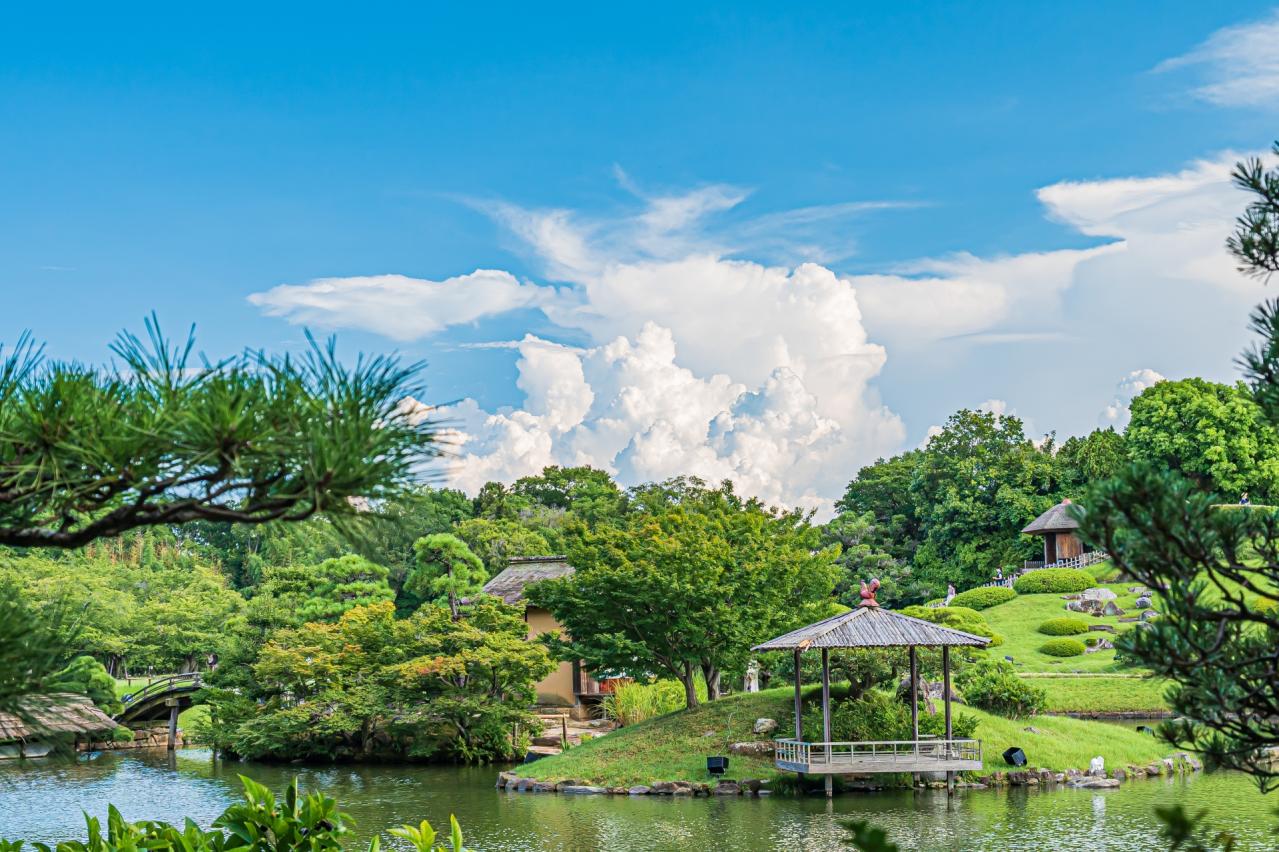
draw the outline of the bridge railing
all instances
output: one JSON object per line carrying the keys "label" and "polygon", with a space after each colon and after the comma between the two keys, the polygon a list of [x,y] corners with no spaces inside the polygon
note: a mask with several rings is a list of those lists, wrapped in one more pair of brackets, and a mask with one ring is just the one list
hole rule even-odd
{"label": "bridge railing", "polygon": [[155,696],[164,694],[181,689],[190,689],[199,688],[202,684],[202,675],[199,671],[166,676],[150,682],[139,691],[127,694],[121,698],[122,703],[126,708]]}

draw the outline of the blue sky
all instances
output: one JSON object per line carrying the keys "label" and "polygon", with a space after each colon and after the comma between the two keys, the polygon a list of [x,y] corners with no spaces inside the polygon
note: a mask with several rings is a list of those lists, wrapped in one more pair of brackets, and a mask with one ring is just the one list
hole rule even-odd
{"label": "blue sky", "polygon": [[[1229,280],[1228,259],[1213,250],[1239,203],[1223,178],[1231,156],[1263,149],[1276,135],[1279,69],[1274,12],[1266,4],[1105,4],[911,4],[910,8],[646,5],[640,10],[406,4],[403,8],[219,7],[214,14],[167,6],[125,14],[96,7],[10,10],[0,42],[0,341],[30,329],[57,356],[100,361],[113,334],[153,311],[174,331],[194,322],[206,351],[297,347],[302,324],[337,333],[346,351],[395,349],[428,360],[429,403],[471,399],[448,415],[469,430],[456,481],[515,476],[546,461],[593,461],[635,480],[682,470],[732,476],[767,498],[819,506],[866,460],[917,444],[956,407],[983,404],[1022,415],[1036,431],[1081,432],[1105,421],[1104,409],[1156,375],[1228,377],[1258,285]],[[602,350],[618,338],[662,360],[664,328],[675,351],[662,381],[651,359]],[[793,270],[810,261],[831,277],[764,283],[758,270]],[[480,269],[501,271],[508,279],[430,286]],[[623,405],[665,393],[676,412]]]}

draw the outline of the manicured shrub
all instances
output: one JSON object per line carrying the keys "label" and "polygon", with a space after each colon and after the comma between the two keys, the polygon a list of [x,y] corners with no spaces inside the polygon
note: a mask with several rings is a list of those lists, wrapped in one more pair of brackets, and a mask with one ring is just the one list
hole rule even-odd
{"label": "manicured shrub", "polygon": [[100,662],[87,654],[75,658],[62,670],[54,675],[48,689],[52,692],[68,692],[88,696],[98,708],[108,715],[114,715],[122,711],[123,705],[116,696],[115,681]]}
{"label": "manicured shrub", "polygon": [[135,738],[134,732],[130,729],[124,726],[120,726],[115,728],[111,736],[111,741],[119,743],[128,742],[132,742]]}
{"label": "manicured shrub", "polygon": [[957,630],[990,639],[990,647],[999,646],[1005,639],[990,628],[981,614],[975,610],[961,606],[939,607],[911,606],[898,610],[901,614],[938,624]]}
{"label": "manicured shrub", "polygon": [[1083,641],[1087,647],[1095,647],[1099,641],[1099,637],[1093,636],[1088,636]]}
{"label": "manicured shrub", "polygon": [[1012,665],[1002,660],[985,659],[960,669],[955,681],[968,704],[997,714],[1014,718],[1037,714],[1045,709],[1047,701],[1046,691],[1023,680],[1016,675]]}
{"label": "manicured shrub", "polygon": [[1039,651],[1047,655],[1057,657],[1071,657],[1080,655],[1085,652],[1085,646],[1083,642],[1073,638],[1057,638],[1049,641],[1040,646]]}
{"label": "manicured shrub", "polygon": [[951,602],[952,607],[957,606],[981,610],[1009,601],[1016,596],[1016,592],[1010,588],[997,586],[975,588],[956,595]]}
{"label": "manicured shrub", "polygon": [[1088,624],[1080,619],[1068,617],[1059,617],[1046,620],[1036,629],[1042,634],[1053,636],[1068,636],[1082,634],[1088,632]]}
{"label": "manicured shrub", "polygon": [[1014,589],[1019,594],[1058,593],[1069,593],[1080,592],[1095,585],[1096,581],[1087,571],[1067,568],[1033,570],[1023,575],[1014,582]]}

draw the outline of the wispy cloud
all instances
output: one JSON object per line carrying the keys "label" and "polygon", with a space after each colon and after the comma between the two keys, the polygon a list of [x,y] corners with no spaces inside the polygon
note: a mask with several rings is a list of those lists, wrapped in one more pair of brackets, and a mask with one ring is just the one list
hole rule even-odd
{"label": "wispy cloud", "polygon": [[1206,40],[1186,54],[1166,60],[1155,67],[1154,72],[1162,73],[1191,68],[1202,75],[1202,82],[1189,90],[1192,95],[1201,100],[1223,106],[1242,107],[1279,107],[1279,11],[1273,11],[1269,17],[1258,21],[1226,27],[1211,34]]}

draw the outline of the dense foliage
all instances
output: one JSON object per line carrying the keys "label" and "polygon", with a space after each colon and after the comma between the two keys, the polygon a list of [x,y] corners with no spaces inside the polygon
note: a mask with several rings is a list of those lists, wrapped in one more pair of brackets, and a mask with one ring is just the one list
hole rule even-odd
{"label": "dense foliage", "polygon": [[[881,690],[871,690],[858,698],[834,701],[831,710],[831,741],[852,742],[861,741],[910,740],[914,737],[909,704]],[[940,737],[945,735],[944,715],[929,706],[921,699],[919,718],[920,735]],[[824,741],[822,711],[819,703],[811,702],[805,707],[803,721],[804,738],[813,741]],[[971,738],[978,727],[977,718],[957,711],[952,717],[952,733],[955,738]]]}
{"label": "dense foliage", "polygon": [[106,368],[44,360],[42,350],[23,337],[0,361],[0,545],[72,548],[138,528],[206,520],[252,523],[303,519],[321,511],[339,523],[357,516],[353,497],[371,501],[396,493],[412,479],[417,465],[435,453],[433,426],[403,402],[416,392],[417,365],[403,366],[393,357],[358,358],[352,367],[340,362],[333,348],[314,345],[300,359],[251,353],[210,363],[193,358],[193,337],[177,347],[164,340],[154,319],[147,323],[148,343],[126,332],[111,347],[120,363]]}
{"label": "dense foliage", "polygon": [[1085,651],[1085,643],[1073,638],[1064,637],[1050,640],[1041,645],[1038,650],[1045,655],[1064,658],[1082,655]]}
{"label": "dense foliage", "polygon": [[446,608],[427,605],[408,618],[397,618],[390,601],[352,608],[334,623],[309,623],[271,633],[252,668],[251,677],[238,689],[214,688],[210,697],[215,719],[211,733],[216,745],[231,753],[254,759],[336,759],[401,757],[486,761],[519,758],[527,747],[526,734],[516,740],[515,725],[527,731],[534,721],[529,711],[534,699],[533,685],[554,668],[544,648],[525,639],[527,629],[518,611],[490,598],[467,607],[464,619],[454,620]]}
{"label": "dense foliage", "polygon": [[1232,501],[1246,491],[1253,499],[1279,495],[1279,435],[1245,384],[1225,385],[1194,378],[1160,382],[1139,394],[1130,404],[1132,419],[1125,435],[1131,457],[1162,469],[1177,471],[1207,492],[1228,495]]}
{"label": "dense foliage", "polygon": [[626,511],[591,528],[579,522],[571,526],[566,550],[576,572],[572,577],[541,582],[525,590],[530,601],[551,611],[567,633],[555,646],[561,658],[584,660],[592,670],[642,677],[659,673],[683,682],[687,707],[697,705],[696,675],[701,674],[711,700],[718,697],[722,672],[743,673],[753,645],[824,615],[838,574],[834,548],[819,548],[820,535],[799,512],[778,512],[737,496],[728,484],[713,489],[696,479],[681,479],[631,490]]}
{"label": "dense foliage", "polygon": [[[267,788],[241,775],[245,802],[231,805],[205,831],[189,818],[181,828],[158,820],[128,823],[114,806],[109,806],[105,833],[98,818],[86,815],[87,840],[58,843],[56,852],[124,852],[131,849],[152,852],[340,852],[354,822],[331,798],[315,792],[301,796],[295,779],[279,802]],[[437,844],[437,834],[428,822],[389,829],[389,833],[403,839],[417,852],[466,852],[457,818],[451,817],[451,832],[446,845]],[[24,842],[0,839],[0,852],[20,852]],[[31,843],[36,852],[51,852],[44,843]],[[371,852],[378,852],[380,841],[376,836],[367,849]]]}
{"label": "dense foliage", "polygon": [[460,601],[480,593],[488,576],[482,562],[461,539],[449,533],[436,533],[419,539],[415,544],[416,566],[405,581],[405,591],[418,597],[448,607],[455,621],[459,616]]}
{"label": "dense foliage", "polygon": [[88,696],[98,708],[108,715],[114,716],[123,710],[123,706],[116,694],[115,681],[107,672],[103,665],[91,656],[81,655],[72,660],[65,668],[54,674],[45,687],[50,692],[68,692]]}
{"label": "dense foliage", "polygon": [[1001,604],[1013,599],[1017,593],[1014,589],[1002,586],[989,586],[985,587],[978,587],[958,594],[951,599],[950,606],[959,607],[964,607],[975,610],[980,610]]}
{"label": "dense foliage", "polygon": [[1080,569],[1062,568],[1050,568],[1031,571],[1017,578],[1014,582],[1014,590],[1019,594],[1036,594],[1053,593],[1060,594],[1081,592],[1096,585],[1096,579],[1088,572]]}
{"label": "dense foliage", "polygon": [[984,659],[961,670],[956,677],[956,683],[969,705],[1013,718],[1018,718],[1038,714],[1047,707],[1047,692],[1018,677],[1011,663],[1002,660]]}

